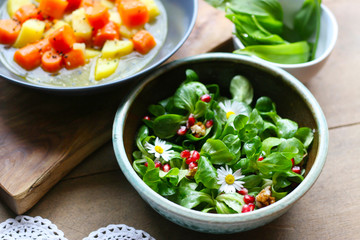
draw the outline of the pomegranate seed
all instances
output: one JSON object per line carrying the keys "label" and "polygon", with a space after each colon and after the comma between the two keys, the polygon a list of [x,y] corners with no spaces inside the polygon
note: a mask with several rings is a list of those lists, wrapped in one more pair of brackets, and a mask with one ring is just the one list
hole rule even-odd
{"label": "pomegranate seed", "polygon": [[168,164],[166,164],[162,166],[162,170],[165,172],[169,172],[171,168],[172,167]]}
{"label": "pomegranate seed", "polygon": [[185,135],[187,131],[187,130],[186,126],[182,126],[177,130],[177,134],[181,136]]}
{"label": "pomegranate seed", "polygon": [[211,119],[207,121],[206,122],[205,124],[206,128],[209,128],[213,126],[214,121]]}
{"label": "pomegranate seed", "polygon": [[301,173],[301,169],[300,166],[293,166],[291,170],[295,173],[300,174]]}
{"label": "pomegranate seed", "polygon": [[248,194],[248,190],[245,188],[240,189],[239,191],[237,191],[239,194],[244,195]]}
{"label": "pomegranate seed", "polygon": [[291,159],[292,163],[292,166],[296,165],[295,164],[294,158]]}
{"label": "pomegranate seed", "polygon": [[161,167],[161,162],[159,160],[155,160],[154,163],[155,164],[155,168],[157,168]]}
{"label": "pomegranate seed", "polygon": [[181,158],[186,158],[190,157],[190,151],[188,150],[183,150],[180,154]]}
{"label": "pomegranate seed", "polygon": [[254,210],[255,208],[255,204],[253,203],[248,203],[250,204],[245,204],[242,209],[242,213],[250,212]]}
{"label": "pomegranate seed", "polygon": [[187,124],[187,128],[189,128],[195,124],[196,120],[193,114],[190,114],[188,118]]}
{"label": "pomegranate seed", "polygon": [[194,150],[193,149],[190,153],[192,158],[196,159],[194,160],[197,161],[200,157],[200,153],[198,151]]}
{"label": "pomegranate seed", "polygon": [[193,170],[193,169],[197,168],[198,165],[197,162],[193,162],[189,163],[189,170]]}
{"label": "pomegranate seed", "polygon": [[148,162],[145,162],[144,165],[146,167],[148,167]]}
{"label": "pomegranate seed", "polygon": [[255,201],[255,197],[251,195],[246,194],[245,196],[244,194],[244,202],[247,204],[256,202]]}
{"label": "pomegranate seed", "polygon": [[149,116],[144,116],[143,119],[146,120],[151,120]]}
{"label": "pomegranate seed", "polygon": [[258,161],[261,161],[265,158],[263,156],[259,156]]}
{"label": "pomegranate seed", "polygon": [[200,100],[204,102],[208,102],[207,103],[211,101],[211,96],[208,94],[204,94],[206,95],[201,96]]}
{"label": "pomegranate seed", "polygon": [[185,164],[190,164],[192,162],[196,162],[196,159],[195,161],[193,157],[188,157],[185,162],[187,163]]}

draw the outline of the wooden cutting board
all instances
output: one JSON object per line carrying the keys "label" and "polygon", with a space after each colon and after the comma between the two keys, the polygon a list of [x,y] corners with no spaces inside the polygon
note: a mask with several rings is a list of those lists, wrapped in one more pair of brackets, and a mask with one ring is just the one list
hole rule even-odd
{"label": "wooden cutting board", "polygon": [[[124,96],[134,84],[125,84],[111,91],[87,96],[71,96],[53,95],[21,87],[8,82],[0,77],[0,197],[16,214],[22,214],[32,207],[54,185],[72,169],[94,151],[111,139],[112,124],[116,110]],[[210,51],[230,40],[231,36],[231,23],[224,17],[224,13],[213,8],[203,1],[199,0],[199,10],[196,25],[188,39],[182,47],[169,61]]]}

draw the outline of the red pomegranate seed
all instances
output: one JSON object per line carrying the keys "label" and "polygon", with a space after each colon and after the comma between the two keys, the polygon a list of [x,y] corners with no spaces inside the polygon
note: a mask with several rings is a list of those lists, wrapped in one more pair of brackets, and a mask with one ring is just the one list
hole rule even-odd
{"label": "red pomegranate seed", "polygon": [[146,167],[148,167],[148,162],[145,162],[144,165]]}
{"label": "red pomegranate seed", "polygon": [[188,150],[183,150],[180,154],[181,158],[186,158],[190,157],[190,151]]}
{"label": "red pomegranate seed", "polygon": [[248,194],[248,190],[245,188],[240,189],[239,191],[237,191],[239,194],[244,195]]}
{"label": "red pomegranate seed", "polygon": [[192,159],[193,157],[196,162],[200,157],[200,153],[198,151],[194,150],[193,150],[190,152]]}
{"label": "red pomegranate seed", "polygon": [[190,164],[191,162],[195,162],[197,161],[193,159],[195,158],[189,157],[188,157],[185,162],[187,163],[185,164]]}
{"label": "red pomegranate seed", "polygon": [[245,196],[244,194],[244,202],[247,204],[256,202],[255,201],[255,197],[251,195],[246,194]]}
{"label": "red pomegranate seed", "polygon": [[189,170],[193,170],[193,169],[197,168],[198,165],[197,162],[193,162],[189,163]]}
{"label": "red pomegranate seed", "polygon": [[185,135],[187,131],[187,130],[186,126],[182,126],[177,130],[177,134],[181,136]]}
{"label": "red pomegranate seed", "polygon": [[205,124],[206,128],[209,128],[213,126],[214,121],[211,119],[207,121],[206,122]]}
{"label": "red pomegranate seed", "polygon": [[293,172],[299,174],[301,173],[301,169],[300,166],[293,166],[292,169]]}
{"label": "red pomegranate seed", "polygon": [[151,120],[149,116],[144,116],[143,119],[146,120]]}
{"label": "red pomegranate seed", "polygon": [[189,128],[195,124],[196,120],[193,114],[190,114],[188,118],[187,124],[187,128]]}
{"label": "red pomegranate seed", "polygon": [[161,167],[161,162],[159,160],[155,160],[154,163],[155,164],[155,168],[157,168]]}
{"label": "red pomegranate seed", "polygon": [[171,168],[172,167],[168,164],[164,164],[162,167],[162,170],[165,172],[169,172]]}
{"label": "red pomegranate seed", "polygon": [[207,103],[211,101],[211,96],[208,94],[204,94],[206,95],[201,96],[200,100],[204,102],[208,102]]}
{"label": "red pomegranate seed", "polygon": [[254,203],[251,203],[243,205],[242,212],[243,213],[250,212],[254,210],[255,208],[255,207]]}
{"label": "red pomegranate seed", "polygon": [[258,161],[261,161],[265,158],[263,156],[259,156]]}
{"label": "red pomegranate seed", "polygon": [[296,165],[295,164],[294,158],[291,159],[292,163],[292,166]]}

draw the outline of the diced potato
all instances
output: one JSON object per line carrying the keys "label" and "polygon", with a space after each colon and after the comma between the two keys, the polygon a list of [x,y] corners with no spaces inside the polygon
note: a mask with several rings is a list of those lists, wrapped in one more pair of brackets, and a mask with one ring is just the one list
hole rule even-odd
{"label": "diced potato", "polygon": [[97,61],[95,68],[95,80],[99,81],[100,80],[108,77],[112,75],[116,70],[118,66],[119,62],[119,60],[117,59],[110,59],[112,60],[102,58],[98,58]]}
{"label": "diced potato", "polygon": [[72,25],[72,14],[65,14],[63,18],[64,21],[70,25]]}
{"label": "diced potato", "polygon": [[102,49],[102,57],[105,58],[111,58],[120,57],[129,54],[133,51],[134,47],[132,41],[126,40],[107,40],[104,45]]}
{"label": "diced potato", "polygon": [[76,40],[82,42],[80,41],[85,41],[85,42],[90,40],[92,36],[92,28],[87,19],[86,16],[84,8],[79,8],[81,9],[78,9],[72,13],[72,27],[74,31],[75,37],[76,35]]}
{"label": "diced potato", "polygon": [[136,28],[128,28],[127,26],[123,25],[121,25],[119,31],[122,37],[128,38],[129,39],[133,37],[139,30],[143,29],[142,27]]}
{"label": "diced potato", "polygon": [[113,2],[109,0],[101,0],[100,4],[101,2],[101,6],[102,5],[109,9],[111,9],[115,7],[115,6],[114,2]]}
{"label": "diced potato", "polygon": [[48,36],[56,30],[62,27],[63,26],[68,25],[69,27],[69,24],[64,21],[60,20],[58,20],[51,28],[44,33],[44,37],[47,37]]}
{"label": "diced potato", "polygon": [[101,51],[96,50],[92,49],[86,49],[85,51],[85,55],[86,59],[90,59],[96,57],[101,54]]}
{"label": "diced potato", "polygon": [[111,21],[112,21],[120,26],[122,23],[120,15],[117,11],[109,11],[110,16],[109,19]]}
{"label": "diced potato", "polygon": [[18,48],[20,48],[30,43],[33,43],[41,39],[44,32],[45,26],[45,22],[34,19],[30,19],[26,21],[25,21],[22,26],[19,34],[13,46],[13,47]]}
{"label": "diced potato", "polygon": [[79,49],[83,51],[85,55],[86,46],[85,43],[74,43],[73,45],[73,49]]}
{"label": "diced potato", "polygon": [[141,2],[143,2],[146,6],[149,12],[149,21],[153,20],[154,18],[160,14],[160,11],[158,7],[154,1],[155,0],[141,0]]}
{"label": "diced potato", "polygon": [[31,0],[8,0],[7,6],[7,10],[10,17],[13,17],[14,13],[22,6],[28,4],[32,3],[31,2]]}

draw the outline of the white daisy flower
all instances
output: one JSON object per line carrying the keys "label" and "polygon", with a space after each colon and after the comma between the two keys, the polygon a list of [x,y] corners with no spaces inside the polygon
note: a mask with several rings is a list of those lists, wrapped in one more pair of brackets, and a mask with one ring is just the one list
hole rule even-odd
{"label": "white daisy flower", "polygon": [[172,155],[175,152],[172,150],[170,150],[172,146],[170,144],[166,144],[166,141],[164,141],[158,138],[155,139],[155,144],[153,145],[147,142],[145,145],[145,146],[148,150],[149,153],[154,154],[157,159],[161,157],[162,158],[167,162],[171,159]]}
{"label": "white daisy flower", "polygon": [[222,110],[226,113],[226,119],[229,119],[230,116],[234,114],[237,115],[241,114],[243,111],[243,105],[236,101],[226,100],[224,102],[220,102],[219,105]]}
{"label": "white daisy flower", "polygon": [[218,182],[216,183],[221,184],[219,191],[222,192],[229,193],[233,193],[243,188],[243,184],[246,183],[238,180],[246,177],[241,173],[241,169],[238,170],[233,173],[232,169],[225,165],[225,169],[224,167],[220,167],[217,171],[218,175],[217,178]]}

